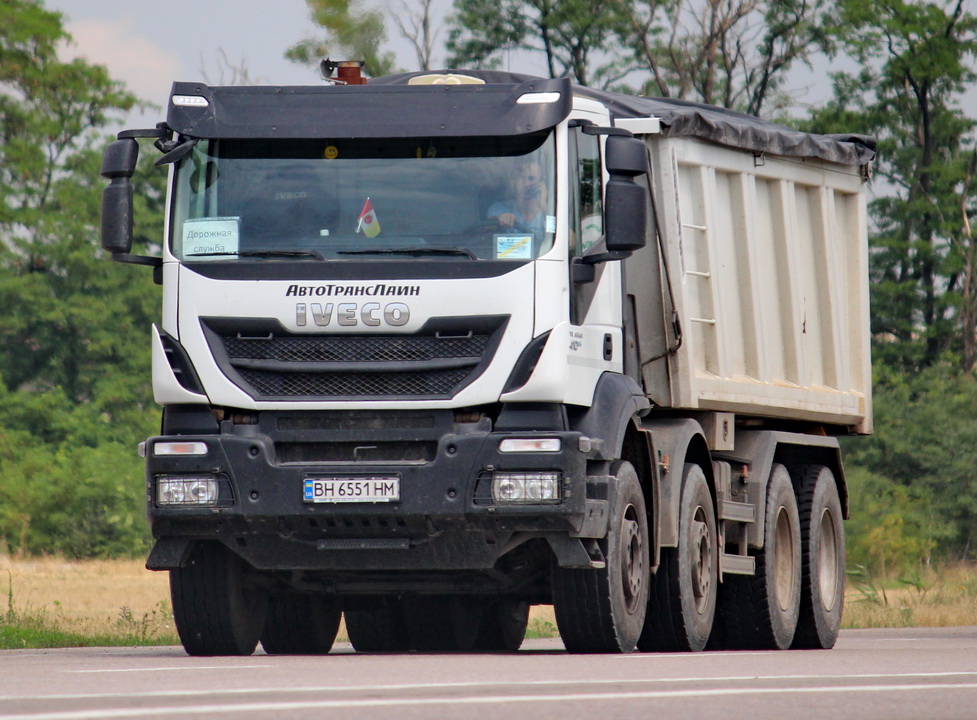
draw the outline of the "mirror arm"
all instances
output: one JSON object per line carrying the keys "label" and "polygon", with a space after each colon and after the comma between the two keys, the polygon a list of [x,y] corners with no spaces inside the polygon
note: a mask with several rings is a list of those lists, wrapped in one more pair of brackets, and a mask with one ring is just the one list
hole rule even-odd
{"label": "mirror arm", "polygon": [[580,258],[581,262],[586,265],[594,265],[605,262],[611,261],[622,260],[630,257],[632,253],[629,251],[608,251],[610,252],[597,253]]}

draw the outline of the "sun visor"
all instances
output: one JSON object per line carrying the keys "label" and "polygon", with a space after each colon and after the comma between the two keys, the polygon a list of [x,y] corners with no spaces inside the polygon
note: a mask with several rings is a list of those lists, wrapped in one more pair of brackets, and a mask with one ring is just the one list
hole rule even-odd
{"label": "sun visor", "polygon": [[174,82],[168,110],[167,126],[182,135],[199,138],[331,138],[475,136],[505,136],[532,133],[551,128],[568,116],[572,102],[570,81],[565,78],[498,84],[431,84],[427,85],[387,84],[348,86],[300,86],[212,87],[198,83]]}

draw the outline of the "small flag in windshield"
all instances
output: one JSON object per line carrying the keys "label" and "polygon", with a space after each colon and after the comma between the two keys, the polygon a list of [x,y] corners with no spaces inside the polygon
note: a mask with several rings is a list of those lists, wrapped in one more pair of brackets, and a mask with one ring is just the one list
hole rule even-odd
{"label": "small flag in windshield", "polygon": [[358,234],[361,230],[367,237],[372,238],[376,236],[380,233],[380,227],[376,213],[368,196],[364,205],[358,220],[356,231]]}

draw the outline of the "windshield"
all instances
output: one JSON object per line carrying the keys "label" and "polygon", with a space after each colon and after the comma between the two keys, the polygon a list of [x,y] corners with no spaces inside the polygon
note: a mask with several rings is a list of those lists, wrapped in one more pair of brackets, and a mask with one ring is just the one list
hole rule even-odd
{"label": "windshield", "polygon": [[294,260],[409,260],[415,258],[464,261],[534,259],[551,248],[555,229],[555,164],[551,132],[513,137],[487,138],[308,140],[201,140],[176,166],[171,246],[174,255],[183,261]]}

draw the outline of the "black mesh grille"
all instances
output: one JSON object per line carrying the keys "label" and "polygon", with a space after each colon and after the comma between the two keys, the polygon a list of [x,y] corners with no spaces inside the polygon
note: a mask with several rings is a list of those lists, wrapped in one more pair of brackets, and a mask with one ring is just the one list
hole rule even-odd
{"label": "black mesh grille", "polygon": [[398,397],[450,398],[483,370],[497,346],[506,317],[444,319],[412,335],[379,335],[347,334],[297,335],[288,333],[279,326],[253,324],[243,327],[228,319],[205,319],[204,324],[216,358],[227,375],[252,396],[258,398],[342,398],[375,399]]}
{"label": "black mesh grille", "polygon": [[338,336],[247,338],[225,337],[224,342],[228,356],[232,359],[263,359],[290,362],[382,362],[421,361],[439,358],[480,358],[484,352],[489,339],[487,334],[474,334],[468,337],[410,336],[401,337],[385,336]]}
{"label": "black mesh grille", "polygon": [[454,387],[467,377],[472,368],[453,369],[453,370],[416,373],[292,373],[257,371],[245,369],[240,370],[242,377],[262,396],[280,397],[299,396],[332,396],[349,397],[372,396],[449,396]]}

